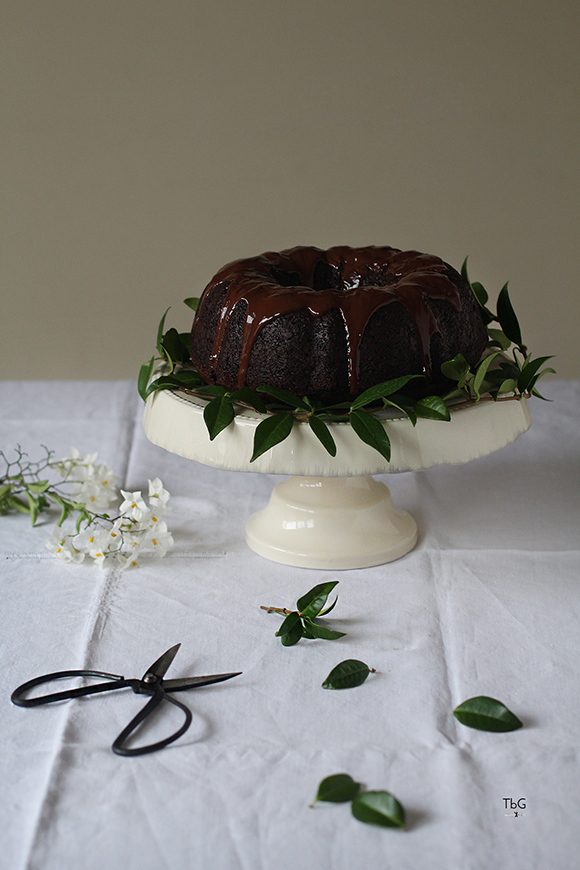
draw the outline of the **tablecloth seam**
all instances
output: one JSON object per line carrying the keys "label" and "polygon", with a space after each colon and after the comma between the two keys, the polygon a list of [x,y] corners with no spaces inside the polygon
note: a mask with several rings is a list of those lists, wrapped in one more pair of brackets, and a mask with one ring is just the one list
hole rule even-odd
{"label": "tablecloth seam", "polygon": [[48,797],[51,791],[51,784],[54,779],[55,771],[60,768],[63,760],[62,749],[70,721],[70,704],[63,708],[62,725],[55,737],[53,744],[53,749],[45,780],[43,789],[38,802],[36,816],[33,823],[22,865],[22,870],[31,870],[33,856],[39,833],[45,813]]}
{"label": "tablecloth seam", "polygon": [[[454,669],[452,659],[452,650],[447,635],[447,621],[448,609],[442,604],[442,585],[446,585],[441,576],[442,551],[436,549],[428,552],[432,576],[433,597],[441,646],[443,665],[442,669],[444,682],[447,690],[447,703],[443,706],[447,709],[453,709],[453,703],[454,691],[457,687],[453,685],[455,681],[454,676]],[[438,731],[453,747],[458,748],[457,729],[453,728],[453,734],[447,733],[443,728],[443,722],[436,725]],[[435,570],[434,560],[438,562],[438,570]]]}
{"label": "tablecloth seam", "polygon": [[118,479],[123,481],[123,488],[127,487],[128,473],[132,455],[135,448],[137,427],[140,422],[139,411],[140,409],[137,403],[138,398],[135,394],[133,401],[133,413],[127,413],[126,418],[129,423],[124,439],[124,443],[126,446],[126,454],[124,466]]}
{"label": "tablecloth seam", "polygon": [[[405,558],[412,558],[413,554],[426,553],[456,554],[465,553],[473,554],[482,553],[489,555],[493,553],[502,554],[508,554],[519,557],[548,556],[555,553],[573,556],[580,554],[580,549],[535,550],[525,549],[489,547],[477,548],[428,546],[424,547],[420,545]],[[181,559],[217,559],[228,558],[231,554],[226,551],[212,552],[182,553],[169,552],[164,556],[164,560]],[[54,559],[54,555],[50,553],[17,553],[9,551],[0,553],[0,559],[7,561],[30,560],[44,561]],[[249,548],[246,554],[250,554]]]}

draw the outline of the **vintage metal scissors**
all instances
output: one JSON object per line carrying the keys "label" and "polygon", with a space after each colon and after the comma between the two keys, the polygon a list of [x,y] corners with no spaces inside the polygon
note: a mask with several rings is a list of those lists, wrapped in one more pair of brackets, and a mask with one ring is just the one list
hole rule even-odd
{"label": "vintage metal scissors", "polygon": [[[32,707],[82,696],[129,687],[137,694],[150,695],[150,699],[140,712],[133,718],[112,744],[112,748],[115,753],[125,756],[135,756],[159,750],[176,740],[186,732],[192,721],[191,711],[184,704],[172,697],[170,693],[213,684],[224,681],[241,674],[241,672],[167,680],[163,678],[182,644],[177,644],[169,649],[148,668],[141,679],[127,679],[122,676],[91,670],[69,670],[44,675],[31,680],[18,687],[11,695],[12,702],[16,705],[24,707]],[[159,705],[163,701],[167,701],[180,708],[186,717],[179,729],[168,737],[155,743],[130,749],[125,744],[129,737]],[[107,682],[103,682],[30,698],[23,697],[28,691],[39,685],[61,679],[89,676],[105,678]]]}

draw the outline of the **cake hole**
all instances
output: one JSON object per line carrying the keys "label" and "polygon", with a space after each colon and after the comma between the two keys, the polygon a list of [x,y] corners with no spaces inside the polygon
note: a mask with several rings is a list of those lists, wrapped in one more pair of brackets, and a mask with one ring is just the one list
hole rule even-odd
{"label": "cake hole", "polygon": [[288,272],[272,267],[271,272],[276,283],[283,287],[304,286],[304,279],[296,272]]}
{"label": "cake hole", "polygon": [[313,272],[313,288],[316,292],[328,289],[340,289],[342,285],[341,275],[335,267],[321,260],[317,262]]}

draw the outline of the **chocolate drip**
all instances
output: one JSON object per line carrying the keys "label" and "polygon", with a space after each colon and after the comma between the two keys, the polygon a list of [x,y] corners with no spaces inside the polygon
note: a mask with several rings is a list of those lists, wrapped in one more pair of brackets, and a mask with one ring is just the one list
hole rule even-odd
{"label": "chocolate drip", "polygon": [[[238,388],[244,385],[254,341],[261,328],[272,319],[305,308],[316,318],[335,308],[339,309],[344,323],[347,341],[349,386],[351,394],[356,394],[358,378],[358,349],[367,324],[377,310],[394,302],[403,305],[411,319],[417,336],[424,372],[429,378],[432,374],[430,347],[432,337],[438,330],[437,322],[429,305],[429,300],[446,300],[457,312],[462,308],[458,289],[444,273],[448,266],[439,258],[414,251],[402,251],[388,247],[370,247],[354,249],[345,246],[332,248],[327,251],[311,247],[300,247],[277,253],[268,253],[253,259],[237,261],[226,266],[217,274],[207,291],[219,284],[227,287],[210,356],[210,369],[215,374],[226,326],[233,309],[240,304],[247,305],[239,364]],[[301,283],[289,285],[298,279]]]}

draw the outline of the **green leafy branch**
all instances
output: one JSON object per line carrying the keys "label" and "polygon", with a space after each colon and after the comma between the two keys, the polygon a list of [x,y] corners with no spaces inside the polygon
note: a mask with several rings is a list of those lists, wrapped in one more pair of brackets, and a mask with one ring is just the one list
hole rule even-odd
{"label": "green leafy branch", "polygon": [[261,606],[262,609],[269,613],[276,613],[284,616],[285,618],[275,635],[279,637],[283,646],[291,646],[297,643],[301,638],[314,639],[334,640],[343,637],[345,633],[329,629],[315,620],[330,613],[337,604],[338,596],[329,607],[325,607],[329,594],[339,581],[331,581],[314,587],[296,601],[296,611],[285,608]]}
{"label": "green leafy branch", "polygon": [[86,504],[75,500],[66,495],[58,484],[51,484],[43,475],[59,467],[62,463],[53,461],[54,452],[42,445],[45,454],[40,460],[32,461],[18,445],[15,450],[16,456],[15,460],[9,460],[4,452],[0,450],[0,456],[5,466],[4,472],[0,479],[0,515],[6,515],[14,511],[30,515],[32,525],[34,526],[40,513],[46,512],[55,505],[60,509],[60,516],[57,524],[60,528],[73,512],[78,512],[77,532],[83,522],[91,523],[98,518],[108,519],[108,515],[99,515],[88,510]]}
{"label": "green leafy branch", "polygon": [[[498,296],[495,315],[487,306],[489,299],[488,293],[480,282],[471,282],[467,273],[467,257],[461,266],[461,275],[469,284],[481,308],[486,324],[489,338],[488,347],[489,352],[478,366],[471,370],[461,353],[441,366],[442,373],[449,379],[457,382],[457,388],[445,396],[446,401],[460,396],[472,401],[479,401],[483,394],[488,393],[496,402],[501,395],[512,394],[518,398],[534,396],[545,399],[536,388],[537,382],[548,373],[556,374],[552,367],[541,368],[553,356],[544,356],[533,359],[522,339],[521,328],[509,296],[508,283],[503,286]],[[500,328],[491,327],[496,322]],[[511,351],[511,358],[505,355]]]}
{"label": "green leafy branch", "polygon": [[[189,333],[180,333],[173,327],[164,332],[165,320],[170,309],[168,308],[162,317],[158,327],[156,344],[157,356],[153,355],[149,361],[141,366],[138,377],[138,392],[144,402],[149,395],[158,390],[182,388],[190,389],[202,386],[205,382],[191,365],[189,345]],[[169,374],[161,376],[151,381],[155,366],[158,361],[165,363],[169,368]],[[196,312],[199,299],[195,297],[184,299],[184,303]]]}

